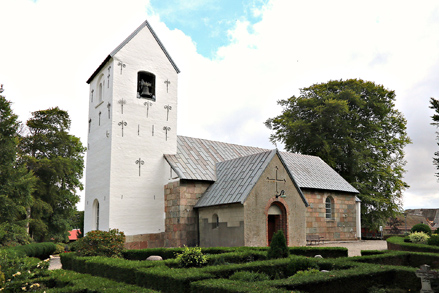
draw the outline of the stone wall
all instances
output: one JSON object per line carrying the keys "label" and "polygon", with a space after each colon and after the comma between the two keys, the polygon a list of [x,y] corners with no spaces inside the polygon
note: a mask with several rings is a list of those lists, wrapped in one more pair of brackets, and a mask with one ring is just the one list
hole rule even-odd
{"label": "stone wall", "polygon": [[166,247],[179,247],[184,245],[191,246],[198,245],[198,217],[196,212],[193,207],[201,196],[211,184],[211,182],[181,180],[168,183],[165,187],[165,214],[166,212],[165,227],[166,236],[164,246]]}
{"label": "stone wall", "polygon": [[[243,206],[240,204],[231,204],[227,205],[223,205],[201,208],[199,210],[200,247],[214,247],[221,246],[230,247],[243,246],[245,245],[244,238],[244,215]],[[213,215],[217,215],[218,223],[215,223]]]}
{"label": "stone wall", "polygon": [[[303,192],[307,200],[310,205],[307,209],[306,218],[306,233],[312,235],[318,235],[329,241],[350,240],[356,240],[356,208],[355,195],[338,192],[331,192],[311,190],[302,189]],[[334,201],[334,210],[332,219],[326,219],[326,210],[325,201],[328,196],[332,197]]]}
{"label": "stone wall", "polygon": [[169,183],[164,186],[164,195],[165,201],[164,205],[165,219],[165,233],[145,234],[127,236],[125,247],[128,249],[136,249],[162,247],[180,247],[184,245],[189,246],[193,246],[198,245],[198,225],[197,221],[198,217],[196,212],[193,207],[201,196],[211,184],[211,182],[179,180]]}

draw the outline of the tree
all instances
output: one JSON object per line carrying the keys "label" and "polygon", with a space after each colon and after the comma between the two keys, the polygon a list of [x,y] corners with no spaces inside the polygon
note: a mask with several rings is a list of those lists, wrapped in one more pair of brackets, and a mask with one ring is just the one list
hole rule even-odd
{"label": "tree", "polygon": [[25,244],[29,243],[29,239],[26,229],[27,220],[26,217],[26,207],[30,206],[32,202],[31,194],[33,190],[33,186],[35,182],[32,174],[27,172],[26,167],[17,163],[18,142],[20,138],[18,132],[21,125],[17,119],[18,117],[12,111],[10,102],[0,95],[0,246],[9,245]]}
{"label": "tree", "polygon": [[56,107],[50,109],[33,112],[31,117],[26,123],[29,133],[22,141],[21,146],[24,156],[24,161],[29,169],[34,173],[37,179],[36,188],[32,195],[34,200],[31,210],[30,232],[33,238],[39,241],[46,241],[52,239],[59,241],[67,240],[68,232],[71,228],[72,219],[76,210],[75,204],[79,201],[78,190],[82,190],[83,186],[80,180],[82,178],[84,165],[83,154],[85,150],[78,138],[68,133],[71,123],[68,113]]}
{"label": "tree", "polygon": [[402,114],[395,109],[395,93],[371,82],[354,79],[350,79],[317,84],[300,90],[300,96],[278,101],[283,108],[282,114],[266,121],[266,126],[275,131],[270,137],[271,142],[282,141],[288,151],[318,156],[329,165],[360,192],[359,196],[362,201],[363,226],[375,229],[401,209],[402,191],[409,186],[402,180],[405,164],[403,147],[411,142],[406,132],[406,121]]}
{"label": "tree", "polygon": [[267,255],[268,259],[283,258],[288,257],[289,255],[289,251],[286,240],[285,236],[282,230],[277,230],[279,231],[275,232],[273,236],[271,241],[269,251],[268,249]]}
{"label": "tree", "polygon": [[[434,122],[430,124],[437,126],[435,127],[439,127],[439,100],[432,98],[430,100],[430,108],[435,110],[436,113],[432,116],[432,119]],[[435,157],[433,159],[433,163],[437,168],[439,170],[439,151],[437,151],[434,153]],[[437,136],[438,142],[439,140],[439,132],[436,132]],[[437,175],[435,176],[439,177],[439,172],[435,174]],[[439,146],[439,142],[438,143]]]}

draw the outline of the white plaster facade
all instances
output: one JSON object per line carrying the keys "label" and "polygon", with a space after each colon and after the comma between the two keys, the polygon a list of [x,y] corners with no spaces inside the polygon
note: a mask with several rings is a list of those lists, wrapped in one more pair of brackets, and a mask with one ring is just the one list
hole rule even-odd
{"label": "white plaster facade", "polygon": [[[175,154],[177,150],[177,78],[178,70],[146,21],[117,48],[110,54],[88,81],[90,85],[89,110],[89,127],[85,198],[85,210],[84,229],[86,233],[97,228],[97,216],[99,216],[99,230],[117,228],[127,235],[164,232],[164,197],[163,186],[169,181],[170,167],[163,158],[163,154]],[[155,101],[137,97],[138,71],[148,72],[155,75]],[[96,209],[96,199],[99,203],[99,213]]]}

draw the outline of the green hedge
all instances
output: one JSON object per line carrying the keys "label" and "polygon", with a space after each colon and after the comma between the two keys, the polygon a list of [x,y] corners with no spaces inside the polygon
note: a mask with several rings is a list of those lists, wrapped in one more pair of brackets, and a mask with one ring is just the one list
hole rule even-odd
{"label": "green hedge", "polygon": [[395,236],[396,237],[391,237],[387,239],[387,243],[389,251],[390,250],[409,251],[418,252],[426,252],[439,253],[439,246],[433,246],[425,244],[419,244],[404,242],[404,238]]}
{"label": "green hedge", "polygon": [[320,255],[325,258],[329,258],[348,257],[348,249],[343,247],[290,247],[289,250],[290,250],[290,254],[295,255],[300,255],[309,257],[313,257],[316,255]]}
{"label": "green hedge", "polygon": [[38,258],[42,260],[49,258],[51,254],[53,254],[56,250],[56,246],[54,243],[50,242],[44,242],[42,243],[34,243],[26,245],[7,248],[14,250],[18,253],[22,255],[25,255],[29,257],[34,257]]}
{"label": "green hedge", "polygon": [[49,276],[37,280],[43,290],[48,293],[83,292],[93,292],[97,293],[104,292],[118,292],[122,293],[129,292],[135,292],[156,293],[160,292],[154,290],[137,286],[118,282],[105,278],[93,276],[86,274],[82,274],[70,271],[60,270],[54,270],[56,271],[51,271]]}
{"label": "green hedge", "polygon": [[281,280],[272,281],[270,285],[280,288],[308,292],[321,292],[323,287],[325,292],[338,292],[342,293],[359,292],[369,292],[370,287],[377,286],[387,288],[399,288],[408,290],[419,291],[421,288],[421,283],[415,274],[415,269],[411,268],[384,266],[379,266],[367,264],[358,264],[350,269],[330,271],[329,273],[321,272],[316,274],[305,276],[299,276]]}
{"label": "green hedge", "polygon": [[[289,247],[290,254],[295,255],[299,255],[313,257],[316,255],[321,255],[325,258],[329,258],[348,257],[348,249],[343,247]],[[150,249],[130,250],[124,250],[122,253],[123,258],[131,260],[146,260],[149,256],[154,255],[161,256],[164,260],[175,258],[175,255],[182,252],[182,248],[148,248]],[[230,253],[236,253],[247,254],[249,255],[254,254],[257,259],[261,259],[263,254],[267,255],[268,247],[213,247],[211,248],[202,248],[202,252],[207,255],[218,255]]]}
{"label": "green hedge", "polygon": [[393,265],[411,267],[419,269],[421,265],[425,264],[429,265],[433,269],[439,269],[439,254],[433,253],[410,252],[408,251],[387,251],[386,253],[376,254],[372,254],[360,257],[355,257],[351,258],[352,261],[357,262],[376,264],[385,265]]}
{"label": "green hedge", "polygon": [[[113,280],[164,292],[205,292],[209,293],[220,292],[290,292],[294,290],[304,292],[318,292],[325,288],[325,292],[352,292],[352,287],[358,292],[366,292],[371,286],[378,286],[382,288],[399,288],[419,291],[421,284],[415,273],[421,263],[439,264],[439,257],[431,254],[403,252],[389,252],[389,253],[349,258],[318,258],[292,255],[288,258],[272,260],[261,260],[241,263],[227,264],[185,269],[177,268],[175,259],[170,259],[163,261],[137,261],[100,257],[79,257],[72,253],[61,254],[61,260],[64,268],[108,278]],[[227,280],[236,271],[245,271],[263,273],[269,275],[272,280],[256,282],[247,282]],[[222,256],[235,260],[264,255],[264,249],[251,250],[247,249],[238,249],[235,253],[209,254],[211,260]],[[331,272],[327,273],[321,272],[309,275],[293,276],[297,271],[315,267]]]}

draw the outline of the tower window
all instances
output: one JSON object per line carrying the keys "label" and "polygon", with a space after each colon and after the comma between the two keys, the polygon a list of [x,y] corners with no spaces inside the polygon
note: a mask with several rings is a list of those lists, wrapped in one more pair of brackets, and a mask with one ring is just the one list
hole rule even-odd
{"label": "tower window", "polygon": [[139,71],[141,72],[138,72],[137,87],[137,98],[142,98],[149,99],[154,101],[156,100],[155,89],[155,75],[151,73],[143,71]]}

